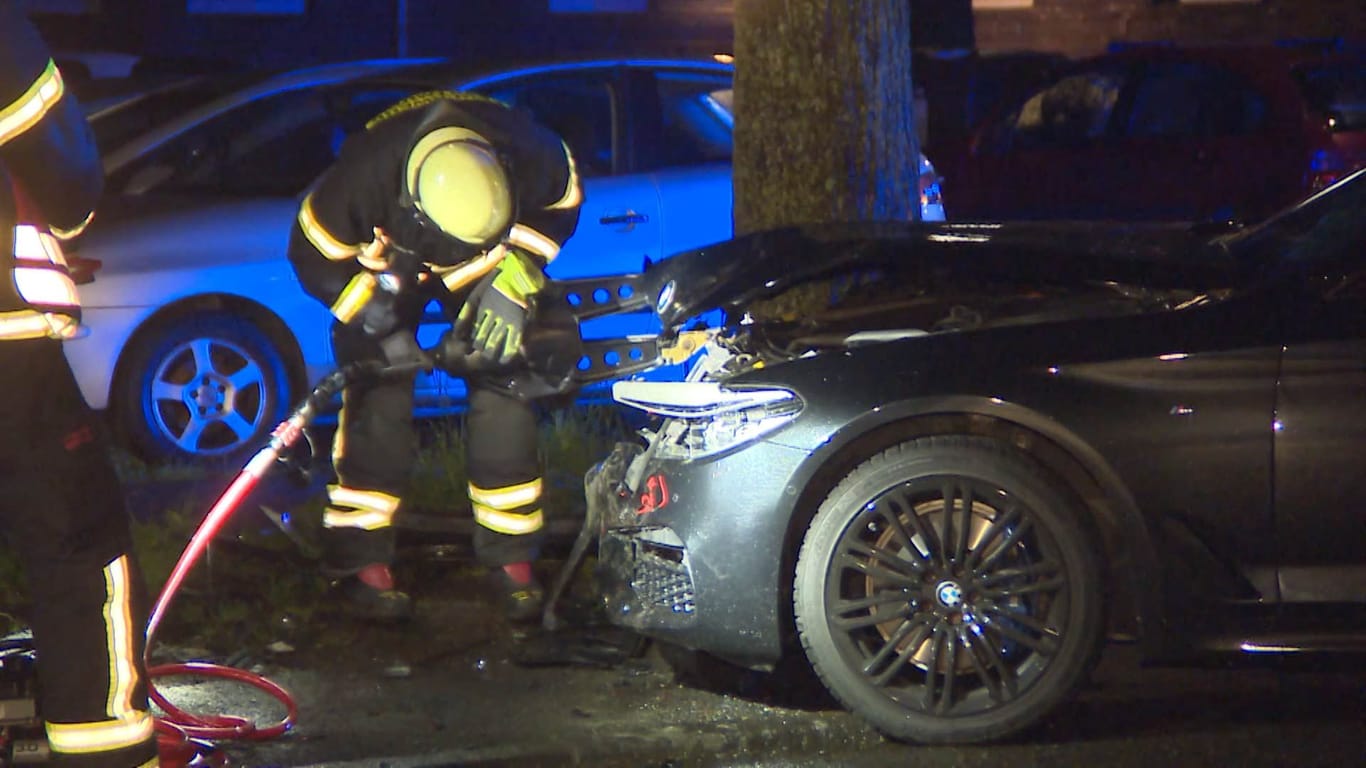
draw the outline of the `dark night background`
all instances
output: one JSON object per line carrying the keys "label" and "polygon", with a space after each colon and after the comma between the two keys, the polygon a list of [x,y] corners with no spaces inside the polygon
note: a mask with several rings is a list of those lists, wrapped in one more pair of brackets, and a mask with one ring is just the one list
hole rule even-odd
{"label": "dark night background", "polygon": [[[493,54],[544,55],[611,52],[701,56],[731,49],[732,0],[17,0],[28,7],[46,35],[61,50],[132,52],[153,61],[220,68],[285,65],[379,56],[484,56]],[[1234,42],[1337,38],[1360,42],[1366,28],[1366,4],[1356,0],[911,0],[914,38],[917,49],[955,52],[976,49],[986,52],[1035,50],[1078,56],[1096,53],[1115,41]]]}

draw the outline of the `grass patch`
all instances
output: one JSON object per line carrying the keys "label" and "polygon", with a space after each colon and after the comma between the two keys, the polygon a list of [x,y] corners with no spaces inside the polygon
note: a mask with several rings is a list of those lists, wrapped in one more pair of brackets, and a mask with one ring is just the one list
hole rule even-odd
{"label": "grass patch", "polygon": [[[258,648],[318,623],[326,585],[318,573],[315,548],[320,536],[324,499],[319,496],[289,509],[294,539],[273,528],[265,515],[244,506],[227,525],[232,535],[220,535],[192,570],[158,629],[157,643],[199,647],[223,654]],[[549,516],[582,514],[584,505],[582,480],[586,471],[632,433],[620,409],[609,404],[547,411],[541,418],[540,446],[547,484],[544,506]],[[468,514],[462,417],[421,422],[421,448],[407,502],[420,508],[450,510],[455,514]],[[156,494],[156,509],[142,509],[132,525],[134,546],[153,598],[158,594],[212,502],[190,501],[182,494]],[[174,485],[231,476],[237,468],[215,474],[194,466],[153,466],[118,450],[113,461],[125,486]],[[26,590],[17,558],[9,550],[0,550],[0,631],[10,631],[26,626]]]}

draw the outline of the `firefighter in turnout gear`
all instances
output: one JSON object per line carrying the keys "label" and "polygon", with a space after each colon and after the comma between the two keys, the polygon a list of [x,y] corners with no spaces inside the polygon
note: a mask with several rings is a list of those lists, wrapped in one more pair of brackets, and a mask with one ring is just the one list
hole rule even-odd
{"label": "firefighter in turnout gear", "polygon": [[103,186],[103,170],[82,111],[66,91],[51,54],[27,18],[8,0],[0,0],[0,274],[0,369],[5,372],[4,396],[0,401],[0,529],[24,564],[31,603],[31,625],[38,666],[38,707],[56,765],[101,768],[158,765],[153,718],[149,711],[143,653],[147,599],[133,552],[128,519],[107,446],[66,362],[61,343],[78,328],[79,303],[57,239],[76,235],[88,220]]}
{"label": "firefighter in turnout gear", "polygon": [[[543,270],[576,228],[582,195],[572,156],[562,139],[524,113],[475,94],[439,91],[414,95],[379,115],[344,143],[334,164],[315,181],[302,203],[290,239],[289,256],[303,287],[334,314],[332,340],[339,365],[370,358],[398,364],[416,354],[415,331],[425,307],[435,298],[453,321],[452,333],[468,340],[483,360],[505,364],[517,359],[530,304],[545,281]],[[324,569],[346,606],[360,616],[381,620],[404,619],[411,611],[409,596],[396,588],[390,567],[394,553],[393,517],[400,506],[416,454],[412,378],[382,379],[350,385],[345,391],[332,453],[337,482],[329,487],[323,522]],[[542,484],[533,407],[473,375],[465,376],[470,398],[465,422],[468,492],[476,524],[473,545],[503,595],[510,620],[529,621],[538,617],[543,593],[531,570],[543,537]]]}

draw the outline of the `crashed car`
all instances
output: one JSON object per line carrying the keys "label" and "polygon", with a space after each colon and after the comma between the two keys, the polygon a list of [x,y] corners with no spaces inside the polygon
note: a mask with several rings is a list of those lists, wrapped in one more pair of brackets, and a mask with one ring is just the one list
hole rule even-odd
{"label": "crashed car", "polygon": [[[666,333],[616,350],[624,361],[699,355],[686,382],[620,381],[614,399],[651,416],[638,441],[622,442],[587,474],[588,522],[610,621],[645,635],[758,670],[802,654],[834,697],[892,738],[921,742],[970,743],[1010,737],[1039,722],[1083,682],[1107,640],[1132,639],[1155,662],[1183,661],[1215,654],[1267,655],[1366,649],[1366,472],[1366,179],[1359,173],[1255,227],[1059,223],[812,226],[760,233],[677,256],[645,272],[637,286],[653,302]],[[688,329],[685,320],[717,306],[726,312],[723,327]]]}

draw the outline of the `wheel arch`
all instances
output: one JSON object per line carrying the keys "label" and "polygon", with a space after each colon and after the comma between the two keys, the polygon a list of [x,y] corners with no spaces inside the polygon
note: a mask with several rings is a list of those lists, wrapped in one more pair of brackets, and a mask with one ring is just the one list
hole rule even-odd
{"label": "wheel arch", "polygon": [[130,352],[146,339],[169,325],[199,313],[218,312],[240,316],[262,331],[281,354],[287,373],[291,392],[298,393],[305,391],[307,386],[305,361],[298,340],[281,317],[264,305],[238,295],[219,293],[187,297],[163,306],[142,321],[130,335],[122,347],[109,384],[111,412],[120,406],[112,395],[124,377],[128,375],[127,362]]}
{"label": "wheel arch", "polygon": [[[868,457],[894,445],[919,438],[953,435],[983,436],[1006,443],[1044,466],[1085,512],[1098,533],[1107,565],[1107,588],[1113,608],[1109,619],[1111,631],[1135,635],[1154,650],[1162,640],[1161,568],[1153,538],[1153,530],[1129,492],[1103,457],[1078,437],[1055,422],[1023,407],[970,398],[944,398],[933,403],[909,402],[886,406],[840,431],[807,460],[788,512],[789,522],[782,550],[781,573],[789,578],[795,573],[796,559],[802,537],[823,500],[847,474]],[[795,627],[792,612],[792,579],[784,578],[779,596],[785,631]]]}

